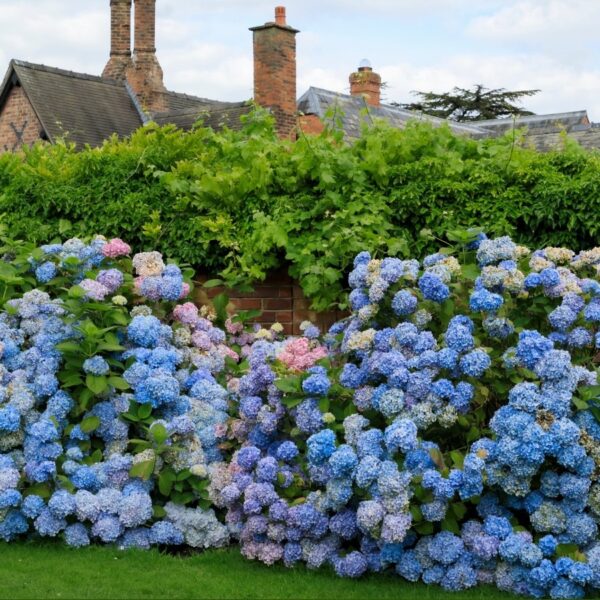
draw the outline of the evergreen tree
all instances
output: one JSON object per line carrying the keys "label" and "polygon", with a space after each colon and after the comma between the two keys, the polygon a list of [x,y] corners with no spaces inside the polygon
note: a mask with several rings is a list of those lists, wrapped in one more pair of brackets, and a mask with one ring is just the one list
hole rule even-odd
{"label": "evergreen tree", "polygon": [[437,94],[432,92],[412,92],[419,97],[418,101],[405,104],[395,103],[396,106],[438,117],[450,119],[456,121],[474,121],[514,116],[532,115],[533,113],[522,108],[514,103],[519,101],[524,97],[532,96],[541,91],[536,89],[528,90],[507,91],[505,88],[489,89],[478,83],[473,89],[454,88],[450,92]]}

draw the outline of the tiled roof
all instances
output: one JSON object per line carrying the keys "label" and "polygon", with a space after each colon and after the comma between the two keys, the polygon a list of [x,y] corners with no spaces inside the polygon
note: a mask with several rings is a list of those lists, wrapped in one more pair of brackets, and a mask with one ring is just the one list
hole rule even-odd
{"label": "tiled roof", "polygon": [[166,112],[183,111],[181,110],[203,108],[214,109],[219,107],[223,108],[235,105],[240,103],[224,102],[218,101],[177,92],[168,91],[164,93],[167,108]]}
{"label": "tiled roof", "polygon": [[190,108],[162,113],[158,113],[153,116],[153,120],[160,125],[172,124],[182,129],[191,129],[195,123],[201,120],[204,126],[217,130],[225,127],[236,130],[241,128],[241,116],[248,114],[252,109],[252,105],[246,102],[234,103],[225,103],[215,102],[210,104],[202,105]]}
{"label": "tiled roof", "polygon": [[347,137],[353,139],[360,137],[362,125],[376,119],[384,119],[393,126],[403,128],[409,120],[416,120],[426,121],[436,125],[449,124],[453,131],[477,137],[485,137],[488,133],[477,125],[453,122],[389,105],[381,105],[377,107],[369,105],[363,97],[337,93],[319,88],[312,87],[298,100],[298,108],[301,113],[318,115],[322,120],[332,119],[331,114],[336,115],[332,118],[341,120],[342,127]]}
{"label": "tiled roof", "polygon": [[128,136],[141,125],[143,120],[137,106],[124,83],[93,76],[21,61],[12,60],[8,72],[0,91],[0,108],[13,84],[18,82],[23,88],[49,140],[53,142],[61,137],[65,137],[81,146],[88,144],[96,147],[113,134]]}

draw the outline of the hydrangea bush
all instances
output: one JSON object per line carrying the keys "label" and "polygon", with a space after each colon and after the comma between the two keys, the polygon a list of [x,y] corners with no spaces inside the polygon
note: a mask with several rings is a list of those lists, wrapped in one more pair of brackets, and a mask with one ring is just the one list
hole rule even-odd
{"label": "hydrangea bush", "polygon": [[202,548],[238,543],[244,556],[264,562],[332,567],[341,577],[358,577],[367,572],[392,571],[406,579],[458,590],[482,584],[533,597],[572,598],[597,595],[600,588],[600,387],[597,382],[600,342],[600,248],[582,252],[550,247],[532,252],[507,238],[489,239],[475,230],[449,233],[452,244],[420,261],[358,255],[349,277],[351,314],[323,336],[313,324],[304,324],[301,336],[285,338],[276,324],[270,330],[245,326],[243,316],[229,318],[189,301],[191,271],[164,262],[159,252],[145,252],[130,258],[130,248],[120,240],[69,241],[35,250],[8,242],[0,274],[5,303],[0,322],[0,537],[8,541],[27,536],[61,536],[72,547],[101,541],[122,547],[187,546]]}

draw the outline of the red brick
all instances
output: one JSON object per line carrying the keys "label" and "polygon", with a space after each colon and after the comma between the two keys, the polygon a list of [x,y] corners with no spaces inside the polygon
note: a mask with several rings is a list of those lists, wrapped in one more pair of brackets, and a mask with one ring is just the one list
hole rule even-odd
{"label": "red brick", "polygon": [[308,299],[304,298],[294,298],[293,301],[293,306],[294,310],[308,310],[310,307],[310,302]]}
{"label": "red brick", "polygon": [[[39,140],[43,133],[41,125],[34,110],[29,101],[25,92],[21,86],[17,85],[9,92],[8,97],[0,114],[0,153],[17,150],[24,145],[30,145]],[[19,139],[14,130],[13,127],[22,132],[22,137]]]}
{"label": "red brick", "polygon": [[292,287],[290,286],[286,286],[278,289],[278,297],[281,298],[292,298]]}
{"label": "red brick", "polygon": [[292,299],[264,299],[262,303],[265,310],[292,310]]}
{"label": "red brick", "polygon": [[243,310],[253,310],[262,308],[260,299],[238,298],[232,298],[231,301],[238,309]]}
{"label": "red brick", "polygon": [[351,91],[351,95],[356,96],[362,96],[369,105],[376,106],[380,106],[381,84],[381,79],[380,75],[376,73],[369,67],[360,67],[357,72],[352,73],[349,78]]}
{"label": "red brick", "polygon": [[254,60],[254,99],[259,105],[270,109],[275,118],[278,134],[283,138],[294,138],[297,125],[296,86],[296,30],[285,24],[285,15],[280,12],[276,16],[276,22],[270,22],[260,27],[250,28],[253,32]]}
{"label": "red brick", "polygon": [[293,311],[289,310],[290,311],[279,311],[275,313],[276,315],[276,321],[281,322],[292,322],[293,318]]}
{"label": "red brick", "polygon": [[102,74],[103,77],[120,80],[125,78],[126,70],[132,66],[131,57],[131,20],[132,0],[111,0],[110,4],[111,8],[111,43],[110,58]]}
{"label": "red brick", "polygon": [[298,127],[300,131],[306,135],[317,135],[321,134],[324,130],[325,126],[321,119],[317,115],[311,114],[305,115],[300,115],[298,119]]}

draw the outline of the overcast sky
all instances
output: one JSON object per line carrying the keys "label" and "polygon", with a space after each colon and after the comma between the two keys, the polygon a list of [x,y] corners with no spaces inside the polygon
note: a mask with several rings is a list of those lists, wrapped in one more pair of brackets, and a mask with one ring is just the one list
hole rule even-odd
{"label": "overcast sky", "polygon": [[[539,114],[587,109],[591,119],[600,122],[600,0],[287,0],[288,23],[301,31],[298,37],[298,91],[300,95],[311,85],[347,93],[349,74],[366,57],[386,83],[384,101],[410,101],[410,90],[445,91],[455,86],[467,87],[476,83],[509,89],[540,88],[540,94],[525,101],[525,107]],[[252,52],[250,27],[272,19],[277,0],[157,0],[157,49],[168,89],[221,100],[244,100],[252,97]],[[0,65],[3,70],[11,57],[89,73],[100,73],[109,55],[109,0],[0,0]]]}

